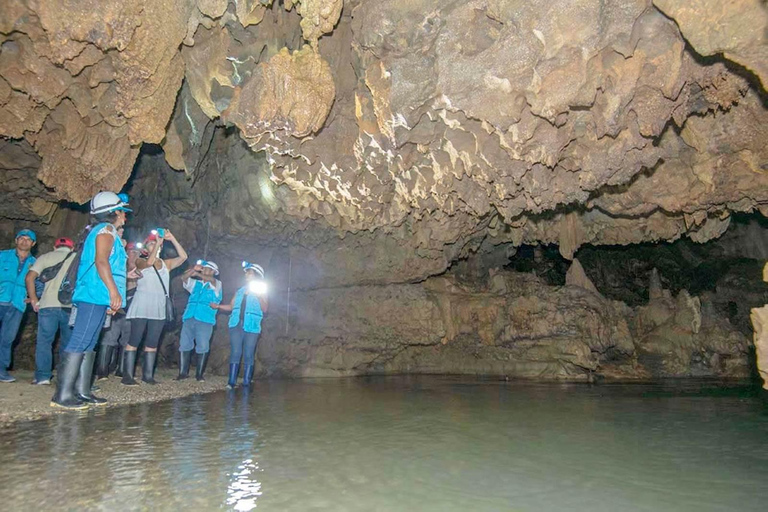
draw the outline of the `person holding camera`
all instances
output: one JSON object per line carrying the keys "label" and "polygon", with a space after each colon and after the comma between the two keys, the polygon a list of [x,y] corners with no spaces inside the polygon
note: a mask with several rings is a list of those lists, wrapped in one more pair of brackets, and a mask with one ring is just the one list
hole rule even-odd
{"label": "person holding camera", "polygon": [[[31,308],[38,314],[38,320],[35,359],[35,372],[32,384],[37,385],[50,385],[53,363],[53,355],[52,348],[57,332],[59,333],[59,352],[63,353],[71,336],[72,329],[69,325],[69,317],[71,313],[71,305],[63,305],[58,299],[58,292],[62,281],[74,259],[74,244],[71,239],[63,237],[56,240],[54,244],[54,250],[40,256],[30,268],[25,280]],[[44,283],[44,289],[39,301],[36,291],[36,279]]]}
{"label": "person holding camera", "polygon": [[216,277],[219,272],[218,266],[213,261],[198,260],[196,264],[183,274],[183,287],[191,294],[183,316],[183,324],[180,337],[180,359],[179,374],[176,380],[183,380],[188,378],[192,350],[196,348],[197,358],[196,379],[204,382],[204,374],[210,351],[210,342],[215,324],[217,311],[210,304],[220,304],[223,295],[221,282]]}
{"label": "person holding camera", "polygon": [[[148,384],[157,384],[154,375],[158,346],[164,325],[169,318],[169,310],[172,306],[169,298],[170,272],[183,264],[187,258],[187,253],[171,232],[164,229],[155,229],[144,242],[145,250],[136,262],[136,269],[142,274],[137,283],[136,291],[126,316],[131,324],[131,334],[123,356],[123,375],[121,383],[125,385],[137,385],[134,375],[138,347],[144,339],[144,359],[142,369],[142,381]],[[166,239],[174,246],[177,256],[166,260],[159,258]]]}

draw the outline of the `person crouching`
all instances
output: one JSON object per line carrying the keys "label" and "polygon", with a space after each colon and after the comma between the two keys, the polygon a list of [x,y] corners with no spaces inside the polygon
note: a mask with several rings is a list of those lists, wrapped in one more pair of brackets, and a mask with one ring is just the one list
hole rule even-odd
{"label": "person crouching", "polygon": [[249,386],[254,373],[255,357],[258,340],[261,330],[262,319],[268,308],[268,302],[266,296],[266,284],[262,267],[256,264],[243,262],[243,269],[245,273],[246,284],[238,290],[228,305],[211,304],[212,308],[231,313],[229,323],[230,347],[231,345],[228,388],[235,388],[242,356],[244,365],[243,386]]}
{"label": "person crouching", "polygon": [[223,295],[221,282],[216,277],[219,273],[218,265],[210,261],[198,260],[196,264],[183,274],[183,286],[191,294],[182,319],[183,323],[180,338],[180,357],[179,374],[176,380],[183,380],[188,378],[192,350],[196,348],[197,358],[196,379],[204,382],[204,374],[210,351],[210,342],[215,324],[217,310],[211,305],[220,304]]}

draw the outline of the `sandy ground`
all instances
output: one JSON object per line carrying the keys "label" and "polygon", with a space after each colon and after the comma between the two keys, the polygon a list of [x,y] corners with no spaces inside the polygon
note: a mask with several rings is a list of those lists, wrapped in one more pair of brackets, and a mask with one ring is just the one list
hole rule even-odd
{"label": "sandy ground", "polygon": [[[205,375],[205,382],[197,382],[194,377],[194,368],[190,368],[191,378],[181,382],[173,381],[178,371],[170,370],[157,370],[155,378],[161,383],[155,386],[142,383],[138,386],[123,386],[120,382],[120,378],[112,376],[107,380],[101,380],[95,384],[102,389],[94,394],[108,400],[107,407],[111,407],[129,404],[160,401],[189,395],[207,393],[225,389],[227,380],[225,376]],[[17,421],[35,419],[55,414],[75,414],[81,411],[68,411],[51,407],[50,402],[55,390],[55,379],[50,386],[41,386],[31,385],[33,371],[15,371],[11,374],[18,380],[13,383],[0,383],[0,426]],[[140,371],[136,378],[140,382]],[[104,405],[97,408],[103,410]]]}

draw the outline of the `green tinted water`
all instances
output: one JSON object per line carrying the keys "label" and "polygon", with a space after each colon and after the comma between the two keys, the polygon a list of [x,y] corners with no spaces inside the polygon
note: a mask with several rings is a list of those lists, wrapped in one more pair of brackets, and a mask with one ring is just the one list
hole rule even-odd
{"label": "green tinted water", "polygon": [[260,382],[250,394],[238,391],[50,418],[0,429],[0,492],[5,510],[228,510],[304,511],[308,510],[547,511],[768,511],[768,400],[758,389],[691,382],[653,385],[570,385],[505,383],[434,377],[393,378]]}

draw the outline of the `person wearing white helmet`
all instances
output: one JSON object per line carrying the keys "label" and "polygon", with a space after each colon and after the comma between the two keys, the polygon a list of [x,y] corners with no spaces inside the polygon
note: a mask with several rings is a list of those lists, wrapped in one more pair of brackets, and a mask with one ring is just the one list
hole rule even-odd
{"label": "person wearing white helmet", "polygon": [[220,304],[223,295],[221,282],[216,277],[219,273],[218,266],[213,261],[198,260],[195,265],[186,271],[182,276],[184,288],[191,294],[182,319],[183,323],[180,338],[180,357],[179,374],[176,380],[183,380],[188,378],[192,350],[196,348],[197,358],[196,379],[204,382],[204,374],[210,350],[210,341],[216,321],[216,310],[210,304]]}
{"label": "person wearing white helmet", "polygon": [[85,237],[79,257],[76,282],[72,302],[78,308],[72,333],[61,359],[56,391],[50,405],[67,409],[82,409],[92,405],[104,405],[106,400],[93,395],[91,391],[91,378],[94,366],[95,347],[107,315],[115,313],[126,305],[126,263],[127,257],[117,230],[125,224],[128,205],[113,192],[100,192],[93,197],[90,204],[91,221],[85,232]]}
{"label": "person wearing white helmet", "polygon": [[263,268],[259,265],[244,261],[242,265],[246,280],[245,285],[238,290],[228,305],[210,304],[213,308],[223,311],[232,313],[229,321],[230,351],[229,379],[227,387],[231,389],[235,387],[239,371],[241,357],[243,361],[243,386],[249,387],[254,373],[256,348],[261,330],[262,319],[268,308],[267,287]]}

